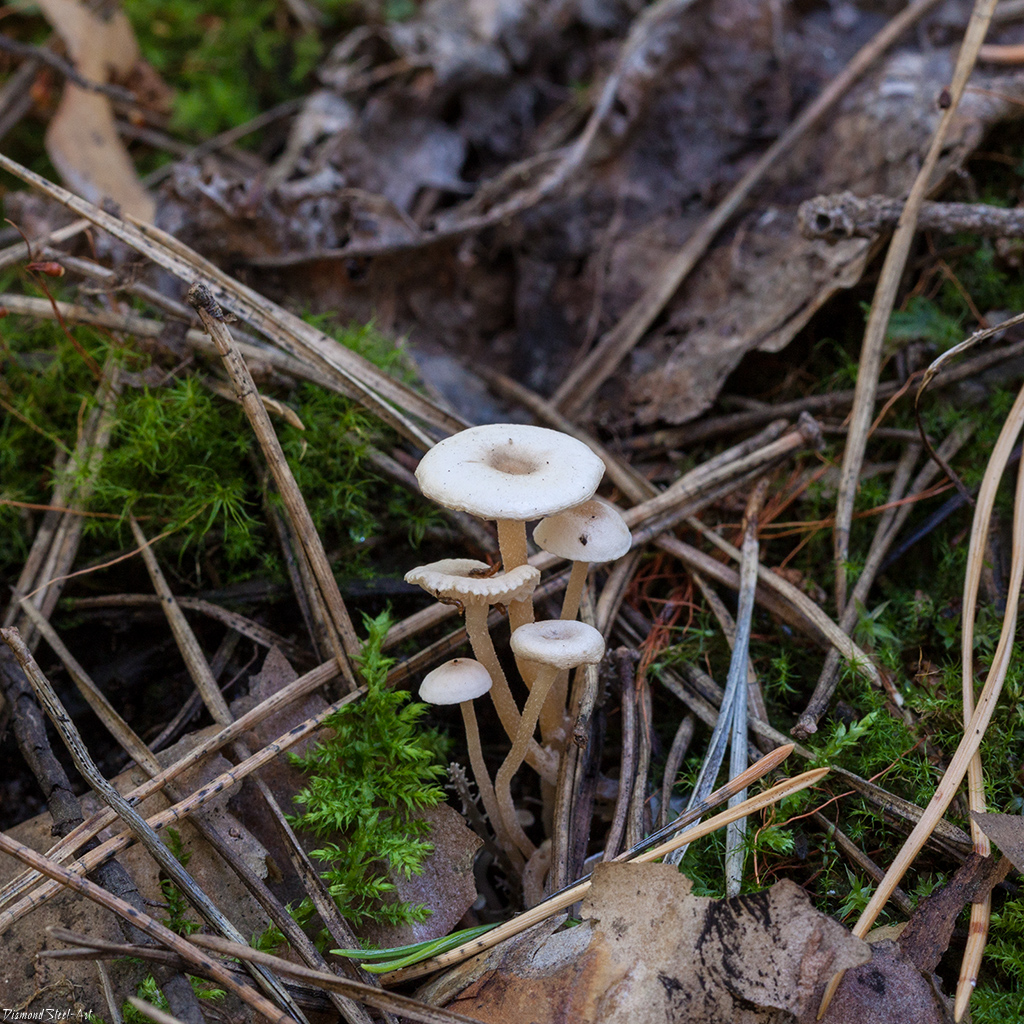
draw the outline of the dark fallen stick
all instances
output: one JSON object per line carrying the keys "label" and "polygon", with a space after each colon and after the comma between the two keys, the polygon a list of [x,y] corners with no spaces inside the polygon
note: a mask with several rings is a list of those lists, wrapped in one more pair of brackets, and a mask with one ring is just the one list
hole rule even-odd
{"label": "dark fallen stick", "polygon": [[[879,196],[859,197],[848,191],[831,195],[815,197],[802,203],[797,214],[799,231],[805,238],[833,243],[855,237],[872,238],[895,227],[903,210],[904,200]],[[943,203],[926,201],[922,205],[918,221],[920,230],[934,230],[949,234],[964,232],[984,237],[1024,238],[1024,210],[1001,208],[979,203]]]}
{"label": "dark fallen stick", "polygon": [[112,99],[135,105],[137,99],[134,93],[127,89],[119,86],[92,81],[82,76],[72,64],[46,48],[37,46],[0,35],[0,50],[18,56],[43,63],[59,73],[78,87],[105,95]]}

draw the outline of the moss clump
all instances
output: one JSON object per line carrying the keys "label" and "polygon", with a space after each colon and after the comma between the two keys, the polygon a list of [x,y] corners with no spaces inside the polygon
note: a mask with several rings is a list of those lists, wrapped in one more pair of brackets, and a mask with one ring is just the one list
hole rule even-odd
{"label": "moss clump", "polygon": [[[245,122],[275,104],[307,91],[306,79],[321,55],[323,44],[319,36],[291,23],[276,0],[219,0],[215,4],[186,0],[134,0],[125,7],[144,55],[174,90],[171,129],[201,138]],[[335,14],[340,8],[339,3],[329,3],[326,8]]]}
{"label": "moss clump", "polygon": [[[394,900],[395,887],[388,874],[396,871],[407,877],[419,872],[431,850],[426,822],[416,816],[418,811],[439,805],[445,794],[436,781],[446,772],[439,762],[440,737],[420,724],[428,705],[409,702],[409,693],[387,687],[387,672],[393,661],[381,655],[381,645],[391,622],[386,614],[364,620],[369,634],[359,666],[368,687],[366,698],[343,707],[324,724],[331,731],[315,748],[292,760],[309,775],[309,783],[294,799],[305,810],[293,819],[293,824],[322,838],[343,833],[344,842],[327,842],[312,854],[326,866],[323,875],[342,915],[355,925],[371,920],[395,925],[426,919],[430,909]],[[308,900],[295,915],[303,922],[313,915]]]}
{"label": "moss clump", "polygon": [[[104,552],[133,543],[124,521],[130,513],[141,520],[148,536],[171,532],[162,549],[195,566],[195,583],[203,572],[216,574],[218,584],[233,582],[258,574],[276,579],[285,576],[274,535],[265,527],[262,457],[242,409],[211,392],[198,376],[176,377],[159,386],[125,386],[117,404],[114,426],[89,505],[83,556],[101,558]],[[0,571],[17,576],[30,544],[37,514],[23,505],[47,506],[52,497],[55,457],[72,453],[82,424],[95,406],[96,379],[89,365],[102,365],[112,351],[125,369],[137,373],[150,365],[149,357],[129,349],[113,349],[111,341],[93,330],[75,326],[68,335],[57,324],[7,317],[0,340]],[[335,563],[349,577],[366,571],[369,539],[397,530],[416,544],[435,514],[416,498],[381,481],[366,456],[368,442],[389,443],[389,436],[347,398],[301,383],[286,397],[307,428],[302,431],[278,421],[276,428],[314,520]],[[335,328],[333,337],[386,367],[402,367],[405,358],[395,345],[371,328]]]}

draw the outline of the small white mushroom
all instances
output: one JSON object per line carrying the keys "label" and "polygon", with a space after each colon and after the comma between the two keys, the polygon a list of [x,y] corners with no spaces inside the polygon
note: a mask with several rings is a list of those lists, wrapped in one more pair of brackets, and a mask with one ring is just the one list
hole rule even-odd
{"label": "small white mushroom", "polygon": [[423,678],[419,691],[420,699],[430,704],[439,705],[459,704],[465,726],[470,763],[483,805],[503,849],[512,849],[496,799],[492,783],[483,756],[477,720],[473,700],[492,689],[492,679],[487,669],[476,660],[457,657],[437,667]]}
{"label": "small white mushroom", "polygon": [[629,551],[632,541],[629,529],[618,510],[608,502],[595,498],[560,513],[544,518],[534,530],[533,539],[542,550],[573,561],[572,572],[567,586],[561,615],[561,619],[574,619],[578,612],[580,600],[590,564],[608,562],[621,557]]}
{"label": "small white mushroom", "polygon": [[[525,564],[503,574],[490,575],[491,569],[486,563],[471,559],[445,559],[411,569],[405,576],[405,581],[421,587],[440,601],[462,605],[465,613],[467,633],[474,656],[488,671],[494,683],[491,696],[503,726],[510,741],[514,740],[520,725],[520,715],[489,633],[487,622],[490,607],[498,603],[508,606],[517,601],[529,601],[539,579],[539,569]],[[531,764],[547,781],[553,781],[557,773],[557,759],[534,743],[526,754]]]}
{"label": "small white mushroom", "polygon": [[[576,619],[590,564],[608,562],[621,557],[629,551],[632,541],[630,530],[617,509],[601,499],[594,498],[561,513],[543,519],[534,530],[533,540],[542,550],[573,561],[572,568],[563,601],[561,616],[563,620]],[[566,705],[568,673],[563,671],[556,681],[540,717],[541,732],[544,742],[551,742],[561,729]]]}
{"label": "small white mushroom", "polygon": [[539,666],[530,695],[524,707],[519,729],[510,751],[499,770],[495,780],[495,794],[506,829],[527,859],[534,851],[534,847],[517,821],[511,794],[511,780],[522,763],[546,697],[559,672],[585,664],[596,663],[603,657],[605,646],[601,632],[580,621],[550,620],[525,625],[516,630],[511,636],[511,645],[516,656]]}

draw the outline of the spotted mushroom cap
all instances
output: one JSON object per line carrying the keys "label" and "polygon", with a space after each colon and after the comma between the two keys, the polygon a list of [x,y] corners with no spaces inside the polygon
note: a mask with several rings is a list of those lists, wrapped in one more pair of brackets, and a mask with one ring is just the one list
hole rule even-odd
{"label": "spotted mushroom cap", "polygon": [[457,601],[461,603],[483,601],[489,604],[507,604],[530,597],[539,582],[540,572],[535,567],[525,564],[501,574],[487,575],[492,569],[486,563],[472,559],[445,559],[411,569],[405,576],[405,581],[419,586],[439,600]]}
{"label": "spotted mushroom cap", "polygon": [[522,625],[511,634],[511,647],[516,656],[523,659],[564,669],[599,662],[604,655],[605,645],[602,634],[592,626],[577,620],[546,620]]}
{"label": "spotted mushroom cap", "polygon": [[490,690],[492,683],[491,677],[487,670],[481,663],[469,658],[456,658],[441,665],[426,675],[422,681],[419,691],[420,698],[427,703],[438,705],[454,704],[477,698]]}
{"label": "spotted mushroom cap", "polygon": [[605,501],[595,498],[558,514],[544,519],[538,524],[533,533],[534,542],[543,550],[567,559],[596,563],[607,562],[621,557],[629,551],[632,541],[629,529],[618,510]]}
{"label": "spotted mushroom cap", "polygon": [[558,431],[529,425],[497,424],[471,427],[439,442],[423,456],[415,474],[424,495],[444,506],[490,520],[531,520],[556,513],[584,502],[594,494],[606,469],[603,462],[585,443]]}

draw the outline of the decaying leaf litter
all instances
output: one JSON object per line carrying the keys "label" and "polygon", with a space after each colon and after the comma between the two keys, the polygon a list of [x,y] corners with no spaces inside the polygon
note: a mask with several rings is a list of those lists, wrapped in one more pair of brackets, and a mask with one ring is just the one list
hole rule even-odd
{"label": "decaying leaf litter", "polygon": [[[187,738],[194,749],[230,747],[205,782],[177,780],[165,826],[264,764],[259,792],[233,797],[234,818],[193,815],[203,839],[186,832],[197,866],[228,865],[196,881],[243,929],[274,921],[315,974],[290,987],[288,964],[263,958],[260,994],[182,937],[153,973],[182,1020],[202,1012],[179,970],[211,972],[265,1016],[299,1019],[310,1006],[368,1020],[362,1005],[410,1019],[461,1019],[341,982],[328,998],[322,955],[283,912],[283,901],[308,891],[336,945],[357,943],[280,817],[299,784],[276,754],[312,733],[341,693],[312,694],[336,675],[356,684],[352,591],[343,593],[265,411],[302,425],[288,401],[297,378],[355,399],[392,429],[370,456],[377,470],[404,487],[422,451],[468,422],[524,418],[580,436],[606,463],[605,493],[625,508],[634,551],[594,576],[580,614],[616,644],[604,668],[576,672],[555,775],[537,750],[541,786],[519,777],[517,798],[537,847],[520,879],[473,804],[471,784],[453,776],[466,816],[483,832],[485,873],[471,869],[477,840],[454,812],[432,819],[433,867],[400,897],[437,905],[416,939],[537,900],[587,874],[586,854],[637,856],[654,824],[650,799],[663,744],[677,768],[700,735],[692,718],[733,737],[732,772],[795,734],[812,743],[832,712],[835,754],[859,717],[833,698],[840,661],[849,666],[843,689],[907,725],[916,744],[881,782],[894,788],[908,758],[965,773],[973,751],[964,742],[954,758],[915,705],[914,685],[938,672],[921,651],[915,680],[885,656],[871,582],[920,496],[934,493],[973,431],[967,421],[933,439],[931,462],[906,428],[879,428],[862,463],[864,428],[931,355],[918,336],[876,376],[860,373],[856,391],[787,403],[741,400],[739,413],[705,416],[729,375],[744,390],[743,355],[784,349],[836,293],[857,283],[888,239],[840,219],[839,242],[800,232],[796,208],[819,193],[921,199],[947,181],[972,200],[969,158],[1019,109],[1020,77],[1000,63],[973,67],[992,6],[979,5],[962,49],[969,8],[918,2],[895,16],[848,6],[799,13],[759,4],[660,3],[638,13],[611,5],[427,4],[407,19],[349,31],[318,70],[317,86],[258,157],[222,146],[174,164],[153,201],[159,229],[132,220],[140,189],[112,126],[110,94],[68,83],[46,139],[51,159],[83,202],[3,159],[35,192],[7,195],[9,209],[33,245],[12,247],[0,261],[91,280],[72,305],[34,294],[3,296],[10,315],[103,325],[127,352],[150,336],[155,376],[94,360],[98,393],[64,449],[77,474],[60,475],[25,524],[33,539],[4,624],[26,676],[3,650],[4,692],[13,729],[45,793],[57,836],[84,816],[28,691],[50,686],[26,646],[55,653],[95,706],[100,692],[61,641],[59,596],[83,584],[68,574],[102,560],[80,533],[126,389],[163,385],[215,351],[236,364],[235,383],[288,511],[278,518],[305,627],[217,610],[228,631],[210,661],[163,576],[157,527],[131,525],[163,604],[190,675],[217,725]],[[584,894],[573,889],[518,920],[548,922],[432,988],[473,1020],[517,1020],[540,1003],[578,1019],[814,1019],[826,983],[851,967],[824,1019],[946,1019],[952,1010],[931,979],[943,949],[913,943],[915,931],[946,935],[965,901],[974,908],[958,986],[955,964],[943,975],[962,1015],[980,964],[992,890],[1005,900],[1007,863],[977,858],[914,912],[907,940],[827,951],[824,936],[849,934],[813,911],[803,948],[793,927],[766,941],[794,965],[764,967],[737,938],[755,919],[779,931],[772,901],[793,898],[777,875],[801,870],[753,845],[753,866],[732,832],[728,859],[753,895],[699,906],[682,891],[669,902],[680,914],[711,915],[723,942],[688,954],[677,925],[657,922],[631,896],[683,876],[633,865],[596,872],[580,926],[555,932],[551,914]],[[46,921],[86,959],[41,959],[9,984],[13,1003],[59,997],[112,1016],[93,962],[111,941],[139,945],[105,918],[68,919],[73,897],[15,921],[41,895],[39,876],[5,886],[3,919],[27,965]],[[862,878],[881,878],[871,834],[850,839],[830,800],[846,786],[941,849],[945,867],[989,846],[930,813],[797,744],[794,751],[832,769],[808,808]],[[966,735],[983,730],[1003,681],[1017,694],[1011,655],[1021,545],[1015,535],[1007,601],[987,518],[1018,427],[1011,415],[978,501],[962,606],[969,637],[980,587],[995,607],[1006,600],[1006,628]],[[772,690],[768,655],[666,661],[684,613],[694,630],[694,584],[729,642],[751,631],[743,597],[756,592],[755,627],[808,638],[821,679],[800,678],[790,714]],[[846,453],[838,500],[838,571],[776,567],[776,520],[813,486],[832,502],[825,471]],[[919,253],[902,286],[933,300],[937,272],[957,282],[954,249],[918,235],[908,208],[883,267],[872,309],[878,361],[907,254]],[[331,310],[406,339],[429,396],[377,370],[286,310]],[[465,637],[444,633],[457,608],[436,604],[394,625],[384,643],[404,655],[388,681],[412,686]],[[217,687],[241,637],[277,658],[271,702],[228,707]],[[884,479],[875,539],[863,567],[847,566],[846,536],[856,492]],[[427,543],[442,558],[457,544],[493,561],[498,545],[479,522],[453,510]],[[1018,355],[1012,328],[997,348],[940,371],[924,404]],[[95,875],[129,915],[133,880],[155,867],[133,849]],[[132,786],[160,768],[128,722],[108,705],[103,722],[138,765]],[[541,552],[540,618],[556,617],[569,573]],[[853,437],[820,453],[837,422],[774,423],[803,411],[834,416],[854,406]],[[750,506],[744,553],[729,543],[754,483],[769,479],[767,507]],[[102,62],[85,63],[62,4],[47,6],[81,72],[100,74]],[[99,155],[75,157],[76,119],[94,118]],[[965,299],[983,327],[1017,311],[1009,298],[980,309]],[[891,871],[853,932],[862,936],[897,878]],[[991,250],[1013,267],[1013,226],[1002,226]],[[457,949],[390,978],[419,976],[465,955]],[[73,729],[65,737],[103,790],[85,740]],[[990,39],[1013,42],[1013,14],[998,12]],[[656,728],[655,707],[682,721],[674,740]],[[972,763],[970,809],[985,811],[981,777]],[[204,361],[203,383],[230,401],[231,390]],[[181,301],[194,280],[207,290],[194,315]],[[682,446],[712,436],[728,447],[686,454]],[[297,678],[275,647],[316,668]],[[114,297],[120,290],[149,306],[142,318]],[[746,987],[758,975],[773,974],[772,993]],[[3,849],[30,860],[11,830]],[[1012,831],[992,832],[1013,860]],[[921,850],[917,841],[899,853],[905,867]],[[513,928],[470,942],[474,953]],[[898,444],[898,464],[872,460]],[[578,987],[550,986],[561,968]],[[161,330],[160,315],[195,329]],[[95,812],[96,825],[112,825],[118,812]],[[839,607],[819,590],[831,576]],[[245,326],[229,330],[217,303]],[[132,250],[164,273],[140,270]],[[527,964],[553,956],[539,976]],[[975,695],[965,686],[963,724]],[[795,875],[817,897],[813,876]]]}

